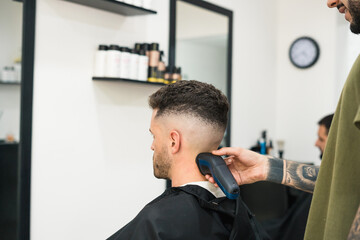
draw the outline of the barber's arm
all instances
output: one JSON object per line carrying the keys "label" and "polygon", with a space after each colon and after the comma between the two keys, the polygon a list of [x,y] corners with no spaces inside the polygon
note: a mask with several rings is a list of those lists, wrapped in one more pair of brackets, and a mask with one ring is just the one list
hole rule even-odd
{"label": "barber's arm", "polygon": [[[315,185],[319,170],[319,166],[308,165],[286,160],[280,159],[274,157],[262,155],[246,149],[240,148],[227,147],[211,152],[216,155],[225,155],[229,156],[225,160],[229,168],[237,182],[240,185],[252,183],[260,181],[269,181],[289,186],[308,192],[312,193]],[[214,183],[214,179],[210,176],[206,176],[210,182]]]}
{"label": "barber's arm", "polygon": [[347,239],[350,240],[360,239],[360,204],[356,214],[351,228]]}

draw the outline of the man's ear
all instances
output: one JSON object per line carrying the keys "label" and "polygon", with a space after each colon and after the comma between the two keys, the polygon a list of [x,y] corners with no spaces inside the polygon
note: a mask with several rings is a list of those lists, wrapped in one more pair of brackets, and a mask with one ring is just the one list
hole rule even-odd
{"label": "man's ear", "polygon": [[170,133],[171,147],[170,145],[171,153],[174,154],[176,153],[179,152],[181,145],[181,136],[179,132],[175,130],[172,130]]}

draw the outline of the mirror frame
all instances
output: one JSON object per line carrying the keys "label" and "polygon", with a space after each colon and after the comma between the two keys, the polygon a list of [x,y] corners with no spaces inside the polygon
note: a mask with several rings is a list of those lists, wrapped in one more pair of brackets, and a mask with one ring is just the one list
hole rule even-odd
{"label": "mirror frame", "polygon": [[229,10],[207,2],[199,0],[170,0],[170,8],[169,41],[169,67],[176,66],[175,56],[176,58],[176,5],[177,1],[185,2],[207,10],[221,14],[227,17],[229,21],[228,24],[228,31],[227,54],[227,75],[226,80],[227,90],[226,95],[230,104],[230,109],[228,119],[227,134],[225,138],[227,145],[231,146],[230,139],[231,141],[231,96],[232,74],[232,38],[233,34],[232,30],[233,26],[233,12]]}
{"label": "mirror frame", "polygon": [[20,130],[19,153],[18,185],[18,213],[17,236],[17,240],[26,240],[30,239],[30,202],[31,180],[31,159],[32,137],[33,87],[35,40],[35,27],[36,5],[36,0],[23,0],[23,14],[22,45],[22,62],[21,85],[20,116]]}

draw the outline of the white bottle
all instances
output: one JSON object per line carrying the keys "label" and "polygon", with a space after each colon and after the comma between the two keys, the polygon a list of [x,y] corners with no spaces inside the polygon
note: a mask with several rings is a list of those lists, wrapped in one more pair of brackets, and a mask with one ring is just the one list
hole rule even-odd
{"label": "white bottle", "polygon": [[130,61],[130,65],[129,70],[130,70],[129,74],[129,78],[132,79],[137,80],[138,74],[139,56],[138,52],[134,49],[131,50]]}
{"label": "white bottle", "polygon": [[16,79],[14,67],[12,66],[5,66],[2,71],[1,74],[1,80],[4,82],[10,83],[15,82],[15,77]]}
{"label": "white bottle", "polygon": [[105,77],[120,78],[120,59],[121,55],[120,48],[118,45],[110,45],[109,48],[106,53],[106,62],[105,73]]}
{"label": "white bottle", "polygon": [[121,53],[120,64],[120,78],[127,79],[129,79],[130,73],[130,58],[131,54],[130,53],[130,49],[126,47],[121,47],[120,49]]}
{"label": "white bottle", "polygon": [[94,73],[93,73],[95,77],[105,77],[105,72],[107,53],[108,47],[105,45],[99,45],[98,49],[95,54],[94,69]]}
{"label": "white bottle", "polygon": [[147,81],[148,75],[148,64],[149,60],[147,56],[146,55],[145,50],[141,49],[139,52],[139,57],[138,74],[138,80],[143,81]]}

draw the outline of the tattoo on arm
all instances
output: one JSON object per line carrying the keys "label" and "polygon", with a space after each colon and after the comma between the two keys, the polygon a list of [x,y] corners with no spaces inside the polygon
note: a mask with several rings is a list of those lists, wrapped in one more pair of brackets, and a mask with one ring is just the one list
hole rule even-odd
{"label": "tattoo on arm", "polygon": [[267,178],[266,180],[272,182],[279,183],[299,189],[308,192],[312,193],[314,189],[315,184],[319,171],[319,167],[317,166],[308,165],[276,158],[269,158],[269,166]]}
{"label": "tattoo on arm", "polygon": [[351,228],[347,239],[350,240],[360,239],[360,204],[355,217]]}

